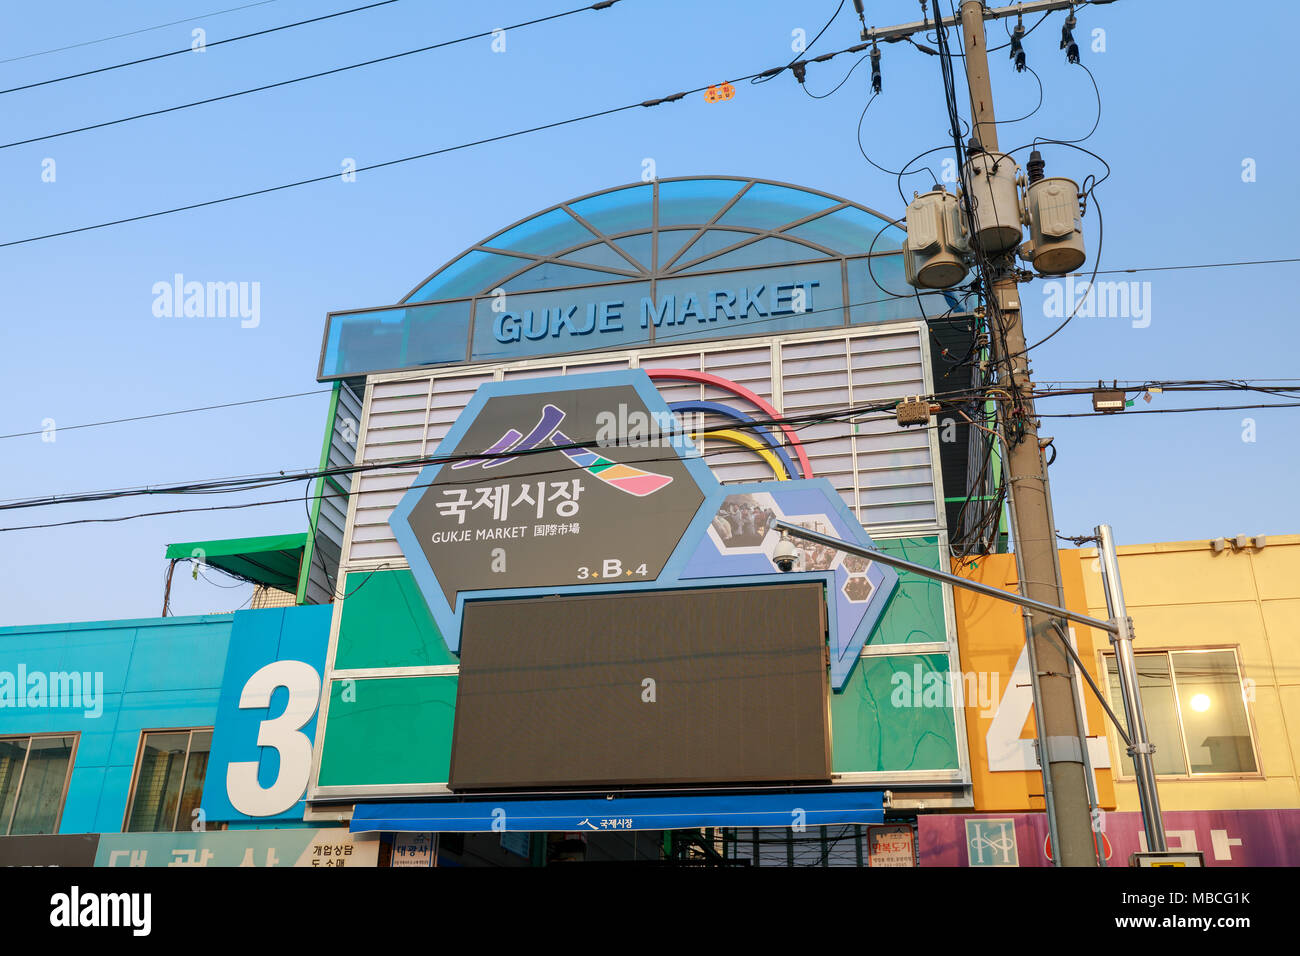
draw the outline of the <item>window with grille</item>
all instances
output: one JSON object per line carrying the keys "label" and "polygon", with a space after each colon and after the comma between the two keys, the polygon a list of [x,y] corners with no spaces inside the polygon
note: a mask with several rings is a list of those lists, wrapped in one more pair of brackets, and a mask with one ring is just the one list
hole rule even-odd
{"label": "window with grille", "polygon": [[205,728],[144,732],[136,763],[124,832],[149,832],[190,830],[200,803],[211,743],[212,730]]}
{"label": "window with grille", "polygon": [[0,737],[0,835],[57,834],[68,786],[77,734]]}

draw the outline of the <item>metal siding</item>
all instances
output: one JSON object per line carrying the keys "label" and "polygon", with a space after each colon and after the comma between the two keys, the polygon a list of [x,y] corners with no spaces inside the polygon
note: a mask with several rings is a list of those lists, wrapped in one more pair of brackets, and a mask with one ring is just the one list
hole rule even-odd
{"label": "metal siding", "polygon": [[[428,372],[425,376],[372,379],[368,391],[367,426],[358,460],[380,462],[431,455],[479,386],[487,381],[643,367],[706,371],[737,382],[773,403],[787,418],[923,393],[925,351],[919,326],[888,328],[799,338],[777,337],[736,347],[642,349],[592,362],[523,364]],[[904,527],[937,528],[933,486],[934,464],[925,429],[899,429],[890,413],[858,423],[830,422],[796,426],[817,477],[827,477],[872,532]],[[349,566],[407,566],[386,522],[419,469],[405,468],[358,474]],[[723,483],[771,479],[771,467],[752,451],[715,439],[703,443],[709,465]],[[707,399],[732,404],[761,421],[768,416],[721,388],[693,383],[663,382],[656,386],[667,402]],[[787,441],[778,429],[771,429],[778,440]]]}

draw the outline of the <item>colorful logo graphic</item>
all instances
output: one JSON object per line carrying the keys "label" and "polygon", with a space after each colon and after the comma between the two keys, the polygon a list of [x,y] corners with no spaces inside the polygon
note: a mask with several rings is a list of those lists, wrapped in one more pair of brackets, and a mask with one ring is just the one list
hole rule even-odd
{"label": "colorful logo graphic", "polygon": [[778,480],[813,477],[813,471],[803,444],[794,428],[782,421],[783,417],[772,404],[744,386],[710,373],[679,369],[657,368],[645,370],[652,382],[692,382],[728,393],[751,404],[779,429],[798,460],[798,469],[785,446],[771,431],[749,414],[729,405],[714,400],[690,400],[673,402],[668,407],[675,413],[707,413],[729,419],[739,424],[743,430],[710,430],[702,436],[700,432],[691,436],[697,440],[701,437],[738,444],[751,449],[770,465]]}
{"label": "colorful logo graphic", "polygon": [[487,470],[517,459],[508,452],[530,452],[548,442],[557,448],[571,461],[590,475],[624,493],[637,497],[647,497],[671,483],[674,478],[616,462],[590,449],[571,447],[578,444],[558,429],[565,417],[565,411],[548,402],[544,407],[536,425],[526,436],[517,429],[510,428],[486,450],[492,457],[476,458],[452,464],[453,471],[480,465]]}

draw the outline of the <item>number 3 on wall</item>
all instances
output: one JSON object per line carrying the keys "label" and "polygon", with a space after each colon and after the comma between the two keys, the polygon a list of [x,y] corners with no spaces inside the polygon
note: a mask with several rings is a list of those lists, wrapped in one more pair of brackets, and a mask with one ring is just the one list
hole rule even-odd
{"label": "number 3 on wall", "polygon": [[260,722],[257,740],[258,747],[273,747],[279,753],[279,769],[275,781],[267,788],[262,787],[258,779],[259,761],[231,762],[227,769],[227,793],[232,807],[250,817],[267,817],[285,812],[301,799],[308,785],[313,741],[300,731],[312,718],[318,706],[321,678],[313,667],[301,661],[283,660],[266,665],[254,673],[244,686],[239,703],[239,709],[260,709],[269,707],[273,693],[280,686],[289,690],[288,706],[280,716]]}

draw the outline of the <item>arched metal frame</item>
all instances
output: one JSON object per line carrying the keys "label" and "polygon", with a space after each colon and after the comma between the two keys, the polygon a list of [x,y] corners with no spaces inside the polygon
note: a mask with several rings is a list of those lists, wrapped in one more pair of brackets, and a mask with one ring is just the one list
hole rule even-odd
{"label": "arched metal frame", "polygon": [[[511,224],[446,262],[396,304],[329,312],[317,372],[321,381],[427,367],[500,361],[504,356],[476,345],[483,313],[502,311],[498,296],[545,296],[569,291],[580,297],[636,286],[645,289],[634,293],[658,303],[661,289],[698,279],[705,282],[734,274],[754,276],[765,270],[829,271],[839,289],[822,305],[735,325],[732,335],[718,336],[716,328],[659,333],[657,320],[638,344],[745,337],[777,331],[915,319],[924,307],[904,308],[916,295],[905,287],[891,292],[877,277],[883,267],[901,281],[903,230],[880,213],[832,194],[771,180],[728,176],[695,176],[623,184],[560,203]],[[517,358],[604,351],[615,342],[583,349],[577,343],[551,351],[521,350]],[[864,296],[869,279],[880,295]],[[528,274],[543,269],[535,283]],[[625,337],[617,345],[634,344]]]}
{"label": "arched metal frame", "polygon": [[[743,268],[831,260],[866,254],[867,248],[834,248],[790,233],[805,224],[848,209],[867,214],[880,222],[879,236],[892,228],[900,245],[903,231],[891,225],[890,217],[833,194],[772,180],[727,176],[696,176],[658,179],[645,183],[632,183],[590,193],[545,209],[521,219],[467,249],[430,274],[400,300],[400,305],[465,299],[487,295],[540,265],[555,264],[593,272],[591,281],[570,283],[575,286],[668,278],[710,269],[709,262],[772,237],[807,247],[809,254],[805,259],[782,258],[768,262],[747,263]],[[825,205],[810,213],[773,223],[765,228],[720,223],[756,185],[789,192],[793,196],[811,196],[825,200]],[[660,225],[660,186],[688,182],[735,182],[737,190],[720,204],[708,220]],[[652,222],[607,234],[572,208],[592,198],[650,188]],[[498,275],[481,285],[453,296],[420,295],[433,281],[474,251],[529,260],[523,265]],[[543,255],[493,243],[530,222],[537,221],[560,210],[590,233],[578,242]],[[624,270],[568,258],[579,251],[601,243],[625,261],[629,268]],[[682,261],[682,256],[710,232],[735,233],[742,237],[714,251]],[[647,234],[652,238],[652,261],[648,267],[618,244],[618,240]],[[659,233],[694,231],[666,262],[659,263]],[[521,288],[511,292],[548,291],[566,286],[554,286],[544,289]],[[882,248],[882,252],[897,252],[897,246]]]}

